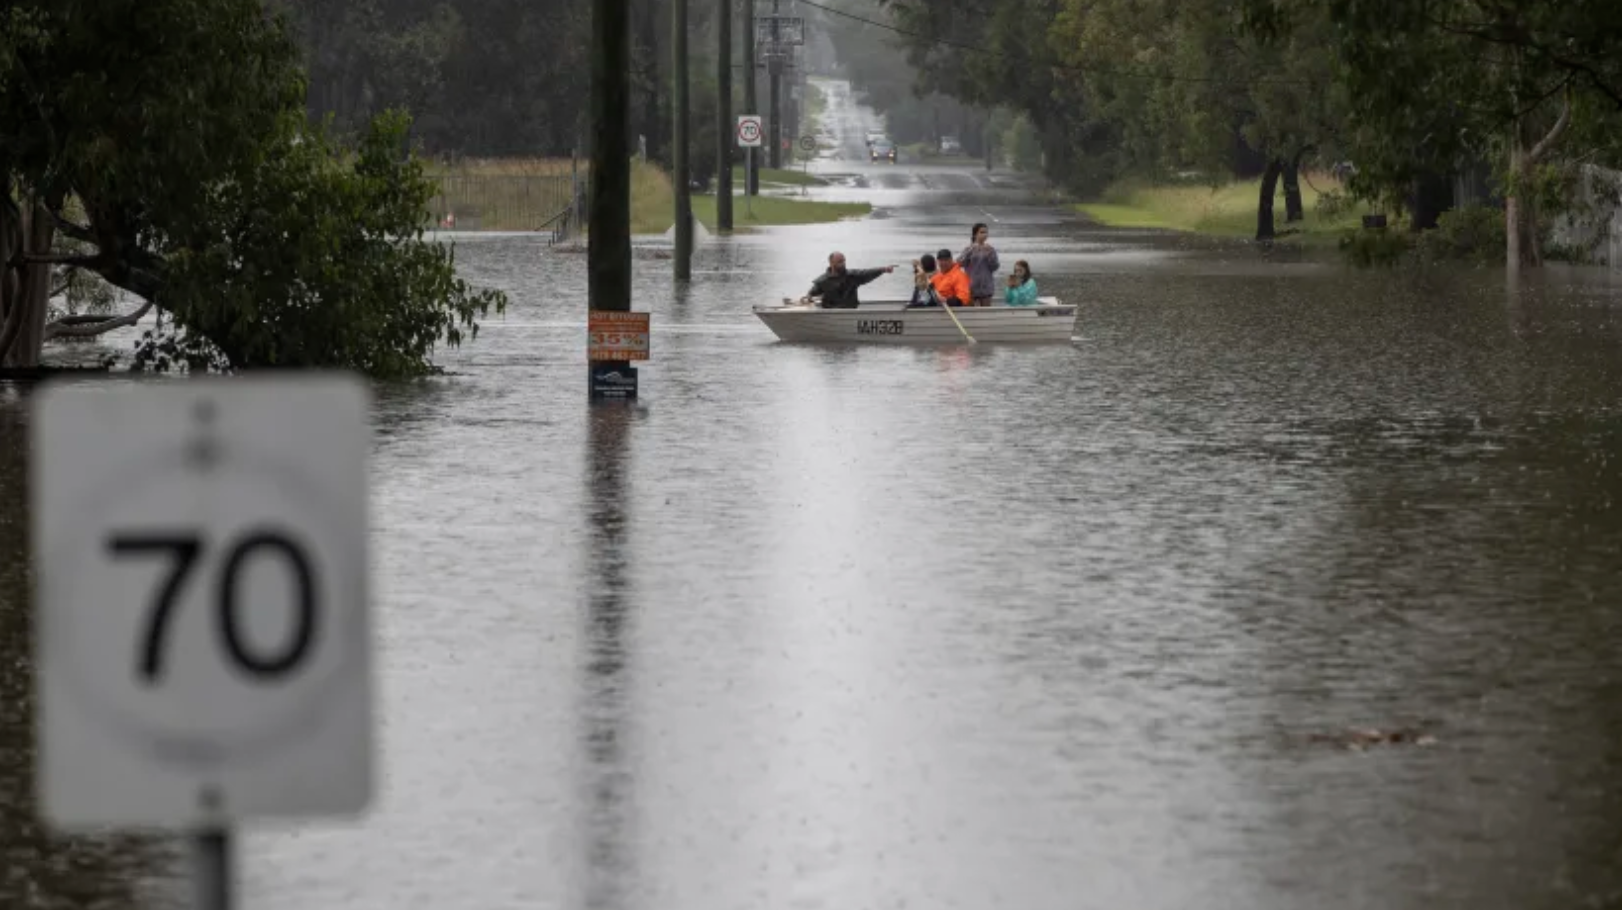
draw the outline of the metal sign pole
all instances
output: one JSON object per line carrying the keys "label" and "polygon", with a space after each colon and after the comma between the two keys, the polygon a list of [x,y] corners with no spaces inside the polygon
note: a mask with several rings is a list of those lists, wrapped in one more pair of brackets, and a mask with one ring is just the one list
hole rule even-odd
{"label": "metal sign pole", "polygon": [[[754,180],[755,164],[755,147],[748,147],[746,161],[746,176],[747,186],[751,187],[755,186]],[[746,214],[752,221],[752,194],[746,192]]]}
{"label": "metal sign pole", "polygon": [[196,910],[232,910],[231,890],[232,880],[230,861],[231,838],[227,828],[206,829],[190,836]]}

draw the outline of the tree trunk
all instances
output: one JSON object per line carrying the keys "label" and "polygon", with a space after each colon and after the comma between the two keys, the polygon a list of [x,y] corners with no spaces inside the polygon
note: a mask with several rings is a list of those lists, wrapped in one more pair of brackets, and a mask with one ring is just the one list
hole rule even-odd
{"label": "tree trunk", "polygon": [[1304,209],[1300,187],[1299,176],[1300,163],[1306,152],[1299,150],[1284,167],[1282,174],[1287,224],[1304,220]]}
{"label": "tree trunk", "polygon": [[22,310],[20,302],[20,282],[18,272],[8,264],[20,252],[22,226],[18,211],[10,201],[11,185],[8,174],[0,174],[0,364],[4,363],[6,353],[11,347],[21,328]]}
{"label": "tree trunk", "polygon": [[1259,197],[1256,241],[1271,241],[1276,237],[1274,218],[1274,203],[1279,178],[1285,166],[1281,159],[1274,158],[1269,161],[1263,174]]}
{"label": "tree trunk", "polygon": [[[0,342],[6,342],[0,352],[0,368],[25,369],[37,367],[41,360],[50,290],[51,266],[46,263],[25,263],[7,270],[17,273],[6,319],[0,330]],[[42,254],[50,253],[56,224],[43,203],[25,198],[21,206],[22,222],[19,226],[23,253]]]}
{"label": "tree trunk", "polygon": [[1542,264],[1535,199],[1530,190],[1537,165],[1560,139],[1569,125],[1571,109],[1569,94],[1562,102],[1561,113],[1547,134],[1529,150],[1525,148],[1525,120],[1518,120],[1512,125],[1509,158],[1510,185],[1505,197],[1506,262],[1510,268],[1526,267],[1535,268]]}
{"label": "tree trunk", "polygon": [[1409,208],[1411,212],[1410,230],[1415,232],[1437,227],[1439,215],[1454,206],[1452,181],[1446,177],[1426,170],[1413,181]]}
{"label": "tree trunk", "polygon": [[1233,177],[1237,180],[1249,180],[1263,173],[1270,165],[1268,157],[1252,148],[1244,139],[1239,124],[1235,123],[1231,129],[1232,153],[1231,164]]}

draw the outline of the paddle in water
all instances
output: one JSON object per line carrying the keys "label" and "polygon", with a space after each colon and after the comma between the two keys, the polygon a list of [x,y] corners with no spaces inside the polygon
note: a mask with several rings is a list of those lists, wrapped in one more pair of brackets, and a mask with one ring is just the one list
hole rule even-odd
{"label": "paddle in water", "polygon": [[970,345],[974,345],[978,342],[968,333],[966,329],[958,319],[953,311],[954,308],[949,304],[943,302],[941,305],[962,333]]}

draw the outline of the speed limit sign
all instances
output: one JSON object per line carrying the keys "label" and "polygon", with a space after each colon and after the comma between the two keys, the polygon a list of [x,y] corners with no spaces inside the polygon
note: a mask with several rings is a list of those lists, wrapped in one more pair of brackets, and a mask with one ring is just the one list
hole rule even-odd
{"label": "speed limit sign", "polygon": [[48,821],[63,829],[119,825],[191,829],[263,816],[353,815],[370,802],[372,767],[367,485],[370,438],[368,389],[352,376],[308,376],[131,385],[115,390],[78,387],[44,389],[35,402],[33,517],[39,632],[37,643],[39,802]]}
{"label": "speed limit sign", "polygon": [[762,143],[762,118],[758,115],[743,115],[738,117],[737,130],[738,143],[740,147],[760,147]]}
{"label": "speed limit sign", "polygon": [[802,137],[800,141],[800,145],[803,151],[808,152],[814,152],[817,147],[817,139],[813,136],[808,135]]}

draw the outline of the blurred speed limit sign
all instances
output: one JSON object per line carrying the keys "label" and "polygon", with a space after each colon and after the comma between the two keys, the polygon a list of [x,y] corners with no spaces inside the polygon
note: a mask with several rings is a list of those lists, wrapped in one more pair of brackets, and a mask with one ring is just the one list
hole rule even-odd
{"label": "blurred speed limit sign", "polygon": [[758,115],[743,115],[738,118],[737,131],[738,142],[741,147],[760,147],[762,143],[762,118]]}
{"label": "blurred speed limit sign", "polygon": [[40,806],[56,827],[137,826],[197,829],[253,817],[351,814],[365,808],[371,796],[372,760],[367,492],[370,439],[368,390],[347,374],[132,384],[115,389],[78,385],[44,389],[35,402],[33,513],[35,542]]}

